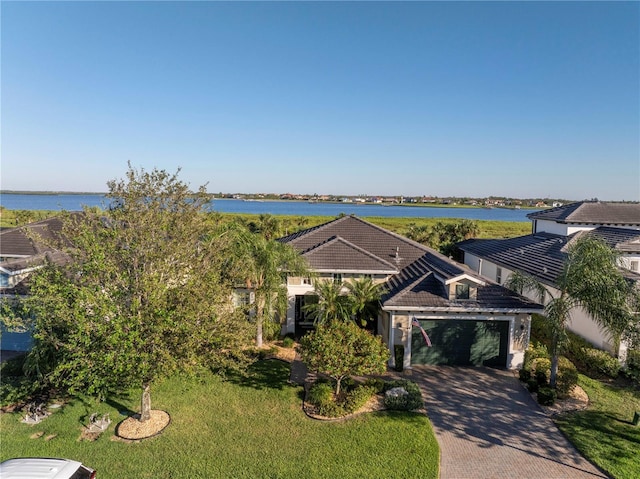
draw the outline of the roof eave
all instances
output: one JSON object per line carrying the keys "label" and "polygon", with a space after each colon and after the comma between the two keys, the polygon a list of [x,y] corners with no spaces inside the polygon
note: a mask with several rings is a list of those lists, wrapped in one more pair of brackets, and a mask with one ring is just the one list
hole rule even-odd
{"label": "roof eave", "polygon": [[428,307],[406,306],[387,306],[383,305],[382,310],[390,312],[404,311],[411,312],[443,312],[466,313],[501,313],[505,314],[524,313],[532,314],[541,312],[545,309],[543,307],[537,308],[471,308],[449,307]]}
{"label": "roof eave", "polygon": [[312,270],[317,273],[331,273],[354,274],[369,274],[388,275],[392,275],[400,273],[398,270],[372,270],[350,269],[335,269],[325,268],[321,269],[315,268]]}

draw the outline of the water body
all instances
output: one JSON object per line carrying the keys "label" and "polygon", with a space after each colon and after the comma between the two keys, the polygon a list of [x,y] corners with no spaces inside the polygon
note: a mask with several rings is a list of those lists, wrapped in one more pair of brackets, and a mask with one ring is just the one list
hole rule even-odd
{"label": "water body", "polygon": [[[360,217],[376,216],[381,217],[442,218],[454,218],[518,222],[528,222],[526,215],[535,211],[528,209],[493,208],[448,208],[417,206],[386,206],[375,204],[337,203],[289,201],[249,201],[234,199],[217,199],[212,202],[212,210],[224,213],[239,213],[308,216],[337,216],[341,214],[353,214]],[[59,210],[76,211],[81,210],[83,205],[104,207],[107,203],[106,198],[99,194],[1,194],[0,205],[11,210]]]}

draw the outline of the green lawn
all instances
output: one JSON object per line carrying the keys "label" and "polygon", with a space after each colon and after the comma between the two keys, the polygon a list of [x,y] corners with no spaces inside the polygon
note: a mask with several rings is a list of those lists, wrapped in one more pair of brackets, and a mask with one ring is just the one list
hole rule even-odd
{"label": "green lawn", "polygon": [[[301,409],[301,388],[288,385],[289,365],[275,359],[256,363],[248,378],[229,378],[225,381],[207,373],[197,378],[176,377],[156,385],[152,392],[153,408],[166,410],[171,414],[172,422],[162,435],[137,443],[126,443],[113,439],[114,424],[123,419],[126,412],[137,409],[137,395],[96,404],[75,400],[39,424],[32,426],[21,423],[19,413],[0,414],[0,459],[23,456],[55,456],[77,459],[97,469],[100,479],[117,478],[296,478],[300,477],[327,478],[437,478],[439,450],[429,421],[422,413],[382,412],[361,415],[345,421],[323,422],[306,418]],[[96,411],[102,414],[108,412],[115,423],[95,442],[79,441],[81,426],[89,415]],[[44,432],[41,438],[30,439],[35,432]],[[46,436],[54,434],[54,438],[47,441]]]}
{"label": "green lawn", "polygon": [[640,478],[640,426],[633,426],[631,422],[635,411],[640,411],[640,390],[627,387],[623,388],[607,384],[580,374],[579,384],[589,396],[590,404],[587,410],[567,415],[556,420],[557,424],[575,446],[590,460],[615,478]]}

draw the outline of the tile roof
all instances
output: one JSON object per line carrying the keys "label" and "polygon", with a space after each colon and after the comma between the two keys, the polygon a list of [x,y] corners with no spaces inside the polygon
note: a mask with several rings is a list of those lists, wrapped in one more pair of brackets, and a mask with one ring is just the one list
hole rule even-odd
{"label": "tile roof", "polygon": [[456,246],[465,253],[470,253],[507,269],[522,271],[548,284],[554,284],[562,269],[566,254],[563,250],[568,241],[568,237],[547,233],[536,233],[536,234],[506,239],[472,239],[463,241]]}
{"label": "tile roof", "polygon": [[[46,260],[58,264],[63,264],[69,259],[64,253],[55,250],[45,243],[58,239],[62,228],[62,221],[58,218],[51,218],[19,227],[9,228],[0,230],[0,254],[4,259],[0,264],[0,272],[11,275],[19,274],[42,265]],[[2,294],[25,294],[28,287],[28,280],[26,279],[11,288],[2,288]]]}
{"label": "tile roof", "polygon": [[390,262],[383,260],[363,249],[338,236],[336,236],[319,245],[303,252],[302,254],[312,268],[317,271],[351,272],[364,271],[371,274],[393,274],[398,272],[397,267]]}
{"label": "tile roof", "polygon": [[[383,299],[383,306],[388,309],[405,308],[418,308],[434,310],[455,310],[468,312],[473,311],[488,311],[495,310],[506,311],[541,310],[540,305],[509,290],[494,283],[486,283],[477,287],[477,298],[469,300],[449,300],[443,283],[437,279],[434,273],[442,259],[436,255],[427,253],[419,260],[391,279],[388,284],[389,290]],[[460,272],[475,277],[468,269],[458,268]]]}
{"label": "tile roof", "polygon": [[640,253],[640,230],[621,228],[617,228],[602,226],[593,230],[589,233],[603,240],[611,247],[623,253]]}
{"label": "tile roof", "polygon": [[[576,238],[583,235],[592,235],[605,241],[612,247],[624,252],[640,252],[640,230],[606,227],[599,227],[593,230],[577,232],[570,236],[565,236],[548,233],[540,233],[507,239],[474,239],[466,240],[457,244],[458,248],[464,252],[469,253],[511,270],[518,270],[526,273],[549,285],[554,285],[561,272],[567,256],[566,248],[569,243]],[[625,275],[634,277],[638,275],[625,271]]]}
{"label": "tile roof", "polygon": [[[385,267],[391,276],[387,284],[387,291],[382,299],[383,307],[388,309],[419,308],[431,310],[480,311],[522,311],[541,310],[541,306],[496,284],[488,284],[466,266],[458,263],[427,247],[353,216],[346,216],[336,220],[284,237],[279,240],[296,248],[309,262],[313,269],[328,271],[382,271]],[[463,276],[479,284],[477,299],[449,301],[444,282],[454,280]]]}
{"label": "tile roof", "polygon": [[38,254],[52,249],[39,242],[35,242],[30,236],[29,232],[42,238],[46,241],[53,239],[61,230],[62,226],[62,221],[58,218],[51,218],[29,224],[24,226],[0,230],[0,256],[30,256]]}
{"label": "tile roof", "polygon": [[424,246],[392,232],[367,222],[354,216],[344,216],[324,224],[301,231],[279,239],[279,241],[289,244],[303,253],[334,238],[338,237],[377,257],[380,261],[393,264],[396,269],[400,269],[414,261],[424,253]]}
{"label": "tile roof", "polygon": [[603,225],[636,225],[640,226],[640,203],[620,203],[588,202],[578,202],[554,208],[544,210],[528,214],[527,217],[532,220],[547,220],[562,223],[596,224]]}

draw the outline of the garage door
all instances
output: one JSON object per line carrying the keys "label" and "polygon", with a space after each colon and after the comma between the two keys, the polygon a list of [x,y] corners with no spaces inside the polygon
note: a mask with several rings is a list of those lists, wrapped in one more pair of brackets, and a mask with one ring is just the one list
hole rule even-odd
{"label": "garage door", "polygon": [[509,321],[446,320],[425,320],[419,321],[429,338],[432,346],[428,345],[419,328],[414,326],[412,330],[411,363],[416,364],[476,366],[506,367],[509,332]]}

